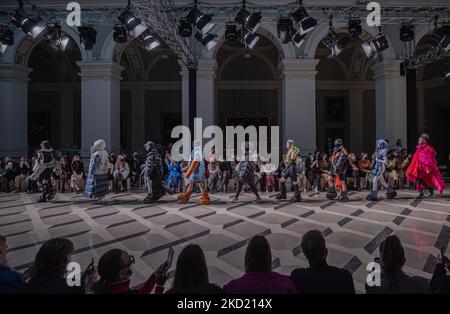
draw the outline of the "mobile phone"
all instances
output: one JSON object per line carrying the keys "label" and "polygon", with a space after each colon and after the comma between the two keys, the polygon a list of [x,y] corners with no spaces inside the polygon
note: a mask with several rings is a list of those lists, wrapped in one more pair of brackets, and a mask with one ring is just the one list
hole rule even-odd
{"label": "mobile phone", "polygon": [[174,253],[174,249],[171,247],[169,247],[168,255],[166,260],[167,266],[170,268],[171,267]]}

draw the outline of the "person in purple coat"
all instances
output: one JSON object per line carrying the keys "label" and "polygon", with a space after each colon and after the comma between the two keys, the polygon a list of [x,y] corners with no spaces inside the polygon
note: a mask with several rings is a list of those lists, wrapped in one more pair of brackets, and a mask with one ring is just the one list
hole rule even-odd
{"label": "person in purple coat", "polygon": [[245,273],[242,277],[232,280],[223,287],[224,293],[229,294],[294,294],[297,292],[294,284],[290,277],[272,271],[272,259],[270,246],[266,238],[258,235],[252,238],[247,247],[245,255]]}

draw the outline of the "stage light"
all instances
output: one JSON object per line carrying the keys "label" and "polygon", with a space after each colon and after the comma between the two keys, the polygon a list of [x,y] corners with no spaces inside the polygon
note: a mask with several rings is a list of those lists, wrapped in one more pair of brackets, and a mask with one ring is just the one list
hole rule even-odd
{"label": "stage light", "polygon": [[160,46],[160,43],[156,38],[149,34],[145,34],[147,35],[143,35],[142,44],[143,48],[147,50],[148,51],[150,51],[154,49],[159,46]]}
{"label": "stage light", "polygon": [[127,29],[122,25],[117,25],[115,26],[114,27],[113,40],[118,43],[123,43],[127,42],[128,38]]}
{"label": "stage light", "polygon": [[365,53],[368,58],[373,57],[374,55],[383,51],[389,47],[387,39],[384,35],[380,34],[373,40],[368,42],[362,43],[362,47]]}
{"label": "stage light", "polygon": [[446,34],[448,35],[444,35],[444,36],[440,42],[439,44],[442,49],[446,52],[448,52],[450,49],[450,34]]}
{"label": "stage light", "polygon": [[210,22],[212,21],[212,15],[208,14],[204,14],[198,9],[197,4],[196,2],[194,6],[192,9],[191,9],[186,18],[188,22],[195,25],[200,32],[204,35],[214,27],[214,23]]}
{"label": "stage light", "polygon": [[96,38],[97,32],[94,28],[90,27],[78,27],[80,42],[83,48],[88,51],[92,49],[96,42]]}
{"label": "stage light", "polygon": [[190,37],[192,34],[192,24],[190,23],[185,19],[179,21],[178,31],[181,37]]}
{"label": "stage light", "polygon": [[28,16],[28,15],[22,8],[18,8],[15,12],[15,14],[12,19],[13,22],[16,26],[21,27],[24,32],[34,38],[36,38],[44,34],[44,32],[47,28],[45,22],[39,17],[32,18]]}
{"label": "stage light", "polygon": [[348,23],[348,28],[350,37],[354,38],[359,36],[362,32],[361,20],[357,19],[350,19]]}
{"label": "stage light", "polygon": [[255,33],[258,28],[259,28],[262,17],[261,12],[257,12],[251,13],[247,10],[246,9],[246,1],[242,1],[242,6],[235,18],[235,21],[239,28],[250,31],[251,33]]}
{"label": "stage light", "polygon": [[303,6],[302,1],[299,1],[299,5],[298,9],[293,12],[289,14],[289,16],[295,24],[299,24],[299,28],[298,31],[299,31],[301,35],[305,34],[311,31],[315,28],[317,24],[317,20],[309,16],[306,10]]}
{"label": "stage light", "polygon": [[413,40],[414,38],[414,27],[411,25],[402,25],[400,29],[400,40],[404,42],[408,42]]}
{"label": "stage light", "polygon": [[10,30],[5,30],[0,33],[0,53],[4,53],[6,51],[7,47],[13,45],[14,43],[14,35],[12,31]]}
{"label": "stage light", "polygon": [[346,46],[350,41],[350,37],[347,35],[342,35],[344,36],[340,36],[335,40],[334,44],[331,49],[332,51],[332,56],[337,56],[343,51]]}
{"label": "stage light", "polygon": [[209,34],[209,33],[204,35],[200,32],[199,31],[195,34],[195,38],[204,46],[209,50],[210,50],[216,46],[217,45],[217,41],[214,39],[218,36],[214,34]]}
{"label": "stage light", "polygon": [[139,36],[146,30],[147,30],[147,26],[143,23],[142,23],[140,19],[134,16],[132,12],[130,7],[128,7],[119,15],[118,19],[125,27],[127,29],[131,36],[135,38]]}
{"label": "stage light", "polygon": [[443,79],[447,81],[449,84],[450,82],[450,70],[447,70],[447,71],[443,73]]}
{"label": "stage light", "polygon": [[278,21],[277,26],[277,30],[278,36],[280,39],[282,43],[287,44],[292,41],[292,34],[294,30],[293,27],[293,23],[291,19],[287,18],[280,18]]}
{"label": "stage light", "polygon": [[306,34],[301,34],[298,32],[297,32],[293,35],[292,40],[292,41],[297,48],[300,48],[303,44],[305,42]]}
{"label": "stage light", "polygon": [[248,48],[253,49],[257,42],[259,41],[260,37],[255,33],[249,32],[251,31],[246,31],[243,35],[243,41]]}
{"label": "stage light", "polygon": [[70,40],[68,36],[64,35],[62,35],[61,27],[59,24],[55,24],[50,27],[49,26],[49,31],[47,37],[47,38],[50,42],[50,46],[57,50],[65,51],[67,47]]}
{"label": "stage light", "polygon": [[239,35],[236,25],[233,23],[229,23],[226,25],[225,34],[225,39],[229,41],[235,41],[237,40]]}

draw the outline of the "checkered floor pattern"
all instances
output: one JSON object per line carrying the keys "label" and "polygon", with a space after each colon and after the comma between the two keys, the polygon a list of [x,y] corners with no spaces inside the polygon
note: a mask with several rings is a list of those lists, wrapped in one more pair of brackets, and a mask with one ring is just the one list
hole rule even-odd
{"label": "checkered floor pattern", "polygon": [[392,234],[398,235],[404,244],[407,260],[405,272],[430,279],[440,247],[445,246],[449,253],[450,227],[450,190],[445,191],[444,195],[425,199],[417,199],[415,191],[402,190],[396,199],[371,202],[365,200],[366,192],[352,192],[348,204],[326,200],[324,193],[303,195],[302,203],[277,202],[272,194],[263,194],[263,202],[256,204],[252,202],[254,195],[243,193],[238,203],[231,203],[232,194],[211,194],[211,205],[203,206],[196,204],[200,195],[195,195],[188,204],[178,204],[175,196],[167,195],[158,204],[146,205],[141,202],[146,194],[138,193],[111,194],[101,201],[89,201],[81,195],[60,194],[50,203],[36,203],[37,195],[0,193],[0,234],[7,236],[10,254],[10,265],[22,272],[29,266],[42,242],[52,237],[65,237],[71,239],[77,248],[71,260],[80,262],[83,268],[89,264],[92,258],[97,262],[104,252],[114,247],[125,249],[136,258],[132,282],[133,287],[139,285],[166,257],[169,246],[175,249],[174,262],[183,247],[190,243],[197,243],[204,249],[209,269],[210,280],[221,285],[242,274],[244,269],[244,252],[249,239],[256,234],[265,235],[270,243],[273,257],[273,269],[288,275],[294,268],[308,266],[301,251],[300,240],[303,234],[310,229],[320,229],[326,237],[329,252],[327,261],[332,265],[344,267],[353,273],[356,288],[359,293],[364,293],[364,284],[367,274],[366,265],[378,255],[378,246],[385,237]]}

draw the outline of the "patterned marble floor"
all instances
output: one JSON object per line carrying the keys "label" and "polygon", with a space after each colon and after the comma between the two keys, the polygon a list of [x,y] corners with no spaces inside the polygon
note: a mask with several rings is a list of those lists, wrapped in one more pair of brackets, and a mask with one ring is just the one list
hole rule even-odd
{"label": "patterned marble floor", "polygon": [[42,242],[52,237],[67,237],[75,243],[76,250],[72,259],[81,263],[84,269],[94,257],[96,263],[104,252],[114,247],[125,249],[136,257],[132,285],[139,285],[165,259],[170,245],[175,249],[174,264],[181,249],[189,243],[199,244],[205,250],[211,281],[223,286],[229,280],[242,274],[246,244],[253,235],[260,234],[267,236],[272,248],[274,270],[288,275],[294,268],[308,265],[300,249],[300,237],[311,228],[323,231],[326,236],[329,252],[328,263],[347,268],[353,275],[357,292],[363,292],[367,265],[378,253],[378,245],[387,235],[396,234],[402,239],[406,251],[407,261],[405,269],[407,273],[430,278],[436,262],[435,258],[441,246],[448,247],[450,236],[450,190],[447,190],[444,197],[435,196],[428,199],[420,200],[415,198],[415,192],[403,190],[394,201],[365,202],[365,193],[351,192],[351,201],[345,204],[326,200],[323,193],[317,195],[304,195],[303,203],[276,202],[273,195],[265,194],[261,204],[252,204],[253,195],[243,194],[239,203],[230,203],[231,194],[211,194],[212,203],[207,206],[198,206],[198,195],[194,196],[188,204],[178,204],[173,196],[165,196],[159,204],[145,205],[141,202],[145,195],[141,193],[129,193],[110,195],[103,201],[89,201],[80,195],[68,194],[58,194],[56,200],[43,204],[35,203],[36,195],[0,193],[0,234],[7,236],[10,250],[10,264],[21,272],[28,267]]}

